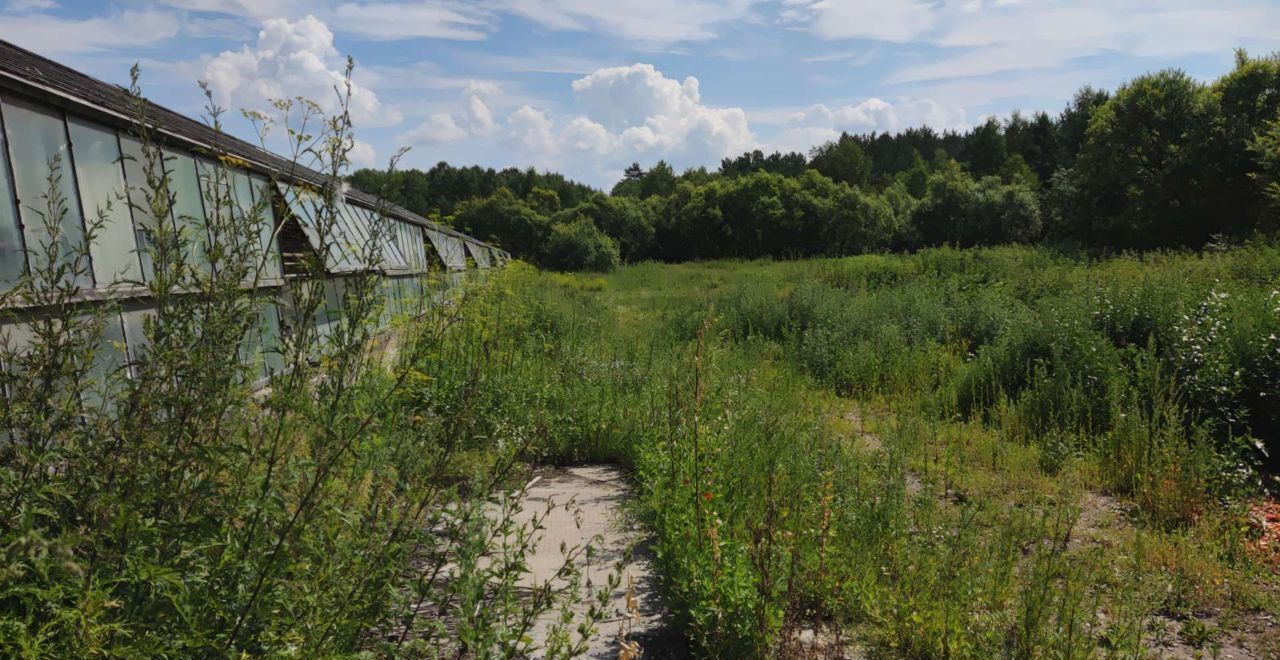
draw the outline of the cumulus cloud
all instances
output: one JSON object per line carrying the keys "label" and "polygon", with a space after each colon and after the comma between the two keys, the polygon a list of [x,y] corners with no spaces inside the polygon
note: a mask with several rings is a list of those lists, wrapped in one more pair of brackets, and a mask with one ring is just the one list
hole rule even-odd
{"label": "cumulus cloud", "polygon": [[[323,22],[309,15],[295,22],[282,19],[264,20],[255,45],[245,46],[239,51],[225,51],[208,62],[204,73],[217,102],[225,106],[255,108],[265,108],[272,99],[303,96],[332,111],[339,104],[334,88],[343,84],[345,62],[334,46],[333,34]],[[371,89],[352,83],[349,111],[358,127],[396,125],[403,119],[397,110],[385,106]]]}
{"label": "cumulus cloud", "polygon": [[630,66],[601,69],[574,82],[572,88],[586,119],[604,129],[603,133],[595,127],[581,123],[573,127],[572,136],[579,143],[595,134],[597,143],[611,146],[620,158],[668,158],[678,162],[699,163],[715,160],[746,149],[755,142],[742,108],[713,108],[702,103],[699,80],[693,76],[681,81],[668,78],[650,64],[635,64]]}
{"label": "cumulus cloud", "polygon": [[559,143],[553,131],[553,123],[543,111],[524,104],[507,118],[507,141],[516,148],[531,156],[533,161],[540,165],[548,165],[555,162],[559,152]]}
{"label": "cumulus cloud", "polygon": [[584,117],[576,117],[570,121],[562,132],[561,140],[566,149],[576,152],[601,156],[605,155],[615,150],[618,145],[618,138],[601,124]]}
{"label": "cumulus cloud", "polygon": [[468,131],[458,125],[451,115],[444,113],[434,113],[412,130],[402,133],[397,139],[401,142],[408,144],[422,143],[429,144],[437,144],[455,141],[463,139],[470,135]]}
{"label": "cumulus cloud", "polygon": [[450,109],[430,115],[422,124],[400,136],[401,142],[437,144],[488,135],[498,136],[506,158],[519,164],[563,169],[573,176],[599,182],[610,180],[605,173],[620,169],[631,161],[652,162],[663,158],[678,167],[709,164],[751,148],[756,142],[742,108],[716,108],[703,103],[699,81],[692,77],[681,80],[668,78],[649,63],[599,69],[572,82],[573,103],[570,109],[553,113],[535,102],[523,103],[500,119],[494,104],[502,99],[502,92],[491,83],[476,82],[466,85],[459,100]]}
{"label": "cumulus cloud", "polygon": [[495,133],[499,128],[495,120],[488,100],[500,94],[500,90],[493,83],[480,81],[469,81],[463,89],[461,102],[454,112],[439,112],[429,115],[426,120],[411,130],[401,134],[397,139],[404,143],[411,144],[417,143],[436,144],[456,141],[476,136],[486,136]]}
{"label": "cumulus cloud", "polygon": [[927,125],[938,130],[965,128],[968,124],[966,113],[962,108],[947,106],[931,99],[904,99],[893,103],[877,98],[871,98],[856,104],[831,107],[824,104],[817,104],[790,114],[781,129],[765,146],[771,150],[807,153],[815,146],[837,138],[842,133],[897,132],[913,126]]}
{"label": "cumulus cloud", "polygon": [[377,156],[375,148],[371,144],[357,139],[353,141],[347,156],[351,164],[356,167],[368,167],[377,165]]}

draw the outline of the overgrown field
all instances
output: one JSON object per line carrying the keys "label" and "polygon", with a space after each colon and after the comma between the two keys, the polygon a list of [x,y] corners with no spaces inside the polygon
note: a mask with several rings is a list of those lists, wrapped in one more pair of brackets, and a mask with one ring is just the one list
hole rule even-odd
{"label": "overgrown field", "polygon": [[[1280,248],[1259,244],[1203,254],[1153,254],[1088,262],[1033,248],[951,250],[815,261],[636,265],[603,277],[548,274],[520,264],[492,273],[456,303],[416,319],[402,318],[392,352],[367,354],[371,320],[384,313],[375,279],[348,291],[339,323],[323,345],[305,331],[274,348],[296,365],[263,396],[250,392],[249,366],[230,368],[223,355],[258,311],[228,284],[207,296],[225,309],[169,300],[145,327],[152,350],[145,364],[97,368],[102,328],[73,309],[39,327],[38,349],[4,350],[5,427],[14,431],[4,446],[0,653],[25,657],[290,655],[505,657],[528,652],[528,626],[543,612],[572,605],[573,595],[517,589],[532,528],[513,522],[525,464],[613,461],[627,467],[639,493],[633,513],[650,530],[667,605],[695,651],[707,657],[786,657],[853,650],[875,657],[1137,657],[1165,652],[1279,654],[1280,574],[1248,517],[1280,441]],[[567,617],[550,655],[571,656],[599,613]]]}
{"label": "overgrown field", "polygon": [[1268,453],[1280,452],[1280,249],[1260,244],[1206,254],[1153,254],[1086,262],[1039,249],[927,250],[911,256],[868,256],[823,261],[637,265],[604,277],[553,275],[518,267],[501,276],[499,367],[484,375],[486,416],[536,436],[537,459],[551,462],[618,461],[630,468],[642,495],[635,512],[651,529],[670,607],[697,650],[709,656],[737,657],[808,652],[843,645],[890,657],[1135,657],[1169,651],[1210,654],[1216,649],[1266,656],[1280,653],[1280,638],[1266,621],[1280,613],[1280,578],[1257,545],[1247,509],[1261,496]]}

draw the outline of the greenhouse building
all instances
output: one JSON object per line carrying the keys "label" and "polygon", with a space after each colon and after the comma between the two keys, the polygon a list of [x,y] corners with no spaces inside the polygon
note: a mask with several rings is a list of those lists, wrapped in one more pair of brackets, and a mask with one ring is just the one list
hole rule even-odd
{"label": "greenhouse building", "polygon": [[[375,274],[388,302],[383,324],[396,314],[419,313],[482,270],[508,263],[508,253],[368,194],[347,188],[335,179],[215,130],[204,123],[143,101],[127,90],[95,79],[0,40],[0,307],[0,337],[21,348],[30,321],[50,312],[47,298],[9,295],[30,272],[64,272],[74,296],[57,303],[110,311],[94,370],[133,368],[145,350],[144,319],[152,312],[150,278],[155,276],[150,247],[157,222],[144,191],[155,188],[155,162],[162,162],[170,198],[172,236],[184,236],[183,257],[210,269],[204,250],[218,209],[207,208],[212,199],[231,199],[231,215],[254,218],[255,244],[247,248],[258,264],[253,281],[244,283],[270,302],[262,307],[259,335],[237,350],[242,360],[252,360],[263,379],[286,368],[278,352],[260,349],[278,344],[287,327],[290,278],[318,278],[316,264],[322,264],[325,298],[338,299],[351,276]],[[317,333],[322,339],[333,322],[334,306],[326,305],[314,314]],[[49,199],[60,198],[64,208],[50,214]],[[86,251],[84,238],[92,225],[96,235]]]}

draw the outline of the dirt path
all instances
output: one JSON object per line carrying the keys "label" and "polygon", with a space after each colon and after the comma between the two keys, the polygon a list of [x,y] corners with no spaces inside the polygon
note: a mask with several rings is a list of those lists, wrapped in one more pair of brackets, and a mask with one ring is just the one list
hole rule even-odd
{"label": "dirt path", "polygon": [[[578,563],[586,579],[598,590],[607,583],[621,561],[620,584],[610,595],[605,615],[589,643],[587,658],[619,658],[622,642],[618,631],[626,633],[625,642],[637,644],[646,659],[680,657],[679,635],[671,632],[665,624],[650,556],[644,544],[645,536],[624,516],[623,503],[631,496],[630,487],[621,471],[610,465],[593,465],[543,471],[528,492],[522,517],[546,514],[535,551],[529,559],[529,572],[524,581],[526,586],[541,585],[554,577],[564,561],[563,549],[592,544],[596,548],[590,560],[584,556]],[[532,638],[540,648],[558,615],[549,613],[539,620]],[[638,618],[632,619],[628,609],[638,610]],[[633,598],[633,606],[628,608],[628,594]],[[577,611],[586,612],[585,603]]]}

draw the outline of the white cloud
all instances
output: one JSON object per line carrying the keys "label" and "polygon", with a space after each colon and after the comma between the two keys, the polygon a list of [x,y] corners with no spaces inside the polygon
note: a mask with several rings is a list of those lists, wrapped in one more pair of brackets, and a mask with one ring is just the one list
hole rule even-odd
{"label": "white cloud", "polygon": [[682,42],[711,40],[717,36],[717,28],[725,24],[750,19],[752,7],[760,0],[611,0],[604,2],[597,0],[490,0],[491,7],[519,15],[552,30],[597,31],[645,44],[665,45]]}
{"label": "white cloud", "polygon": [[488,37],[488,20],[484,13],[461,3],[433,1],[428,0],[412,3],[344,3],[335,8],[328,21],[340,30],[376,40],[394,40],[410,38],[432,38],[469,41],[482,40]]}
{"label": "white cloud", "polygon": [[463,88],[461,102],[449,112],[438,112],[430,114],[424,121],[415,128],[397,136],[397,140],[406,144],[422,143],[437,144],[456,141],[471,137],[491,135],[499,129],[490,106],[490,100],[501,95],[501,91],[496,84],[488,81],[473,81],[466,82]]}
{"label": "white cloud", "polygon": [[526,105],[521,107],[507,118],[507,140],[516,148],[529,155],[536,164],[547,165],[554,163],[559,153],[559,144],[553,132],[553,123],[544,112]]}
{"label": "white cloud", "polygon": [[[600,69],[573,82],[574,102],[569,111],[553,114],[533,103],[522,104],[501,121],[493,120],[494,132],[500,134],[505,162],[559,169],[576,178],[603,184],[613,179],[611,173],[634,161],[651,163],[663,158],[678,168],[716,163],[722,158],[749,150],[757,143],[742,108],[717,108],[703,104],[699,81],[691,77],[682,81],[668,78],[650,64]],[[468,97],[454,112],[431,118],[411,136],[460,139],[478,134],[478,127],[488,126],[482,111],[467,109],[488,99],[482,92]]]}
{"label": "white cloud", "polygon": [[431,115],[423,122],[415,128],[396,137],[398,141],[410,145],[417,143],[436,144],[455,141],[469,137],[470,133],[459,125],[448,113],[437,113]]}
{"label": "white cloud", "polygon": [[811,1],[801,0],[788,3],[801,8],[788,15],[797,20],[808,23],[815,34],[825,39],[839,39],[862,38],[893,42],[905,42],[913,40],[932,30],[938,24],[938,14],[933,3],[907,0],[821,0]]}
{"label": "white cloud", "polygon": [[1051,42],[1029,42],[1017,44],[998,44],[971,50],[945,58],[938,58],[925,63],[906,66],[892,73],[885,81],[891,84],[899,83],[974,77],[1015,70],[1059,67],[1079,56],[1082,51],[1078,46]]}
{"label": "white cloud", "polygon": [[859,38],[946,48],[942,53],[929,53],[929,62],[907,64],[891,76],[889,82],[907,82],[981,76],[1026,69],[1064,69],[1083,58],[1118,53],[1139,57],[1174,57],[1213,52],[1228,52],[1240,44],[1269,48],[1275,43],[1274,32],[1280,21],[1280,5],[1273,0],[1138,0],[1119,2],[1110,0],[944,0],[784,0],[792,8],[784,13],[789,22],[801,24],[823,39],[836,40]]}
{"label": "white cloud", "polygon": [[366,142],[357,139],[352,142],[350,151],[348,153],[348,159],[353,167],[367,167],[376,166],[377,155],[373,146]]}
{"label": "white cloud", "polygon": [[963,108],[944,105],[932,99],[904,99],[891,103],[878,98],[871,98],[856,104],[831,107],[819,104],[791,113],[780,131],[764,145],[768,150],[808,152],[815,146],[837,138],[842,132],[857,133],[884,132],[895,133],[910,127],[927,125],[937,130],[966,128],[969,124]]}
{"label": "white cloud", "polygon": [[806,63],[822,63],[847,62],[852,66],[864,66],[877,57],[880,53],[879,49],[874,48],[864,51],[841,51],[825,53],[803,58],[802,61]]}
{"label": "white cloud", "polygon": [[[310,99],[330,111],[337,109],[338,99],[334,88],[343,84],[345,63],[334,46],[332,33],[322,21],[310,15],[294,23],[284,19],[269,19],[264,21],[255,46],[245,46],[239,51],[225,51],[208,62],[204,74],[218,103],[227,106],[261,109],[269,105],[270,100],[301,96]],[[352,82],[349,109],[357,128],[394,125],[403,120],[398,110],[384,106],[372,90]]]}
{"label": "white cloud", "polygon": [[575,97],[588,119],[606,129],[616,140],[620,158],[668,158],[680,163],[704,163],[746,150],[755,142],[742,108],[713,108],[702,103],[698,78],[688,77],[683,82],[668,78],[650,64],[635,64],[631,66],[601,69],[572,83]]}
{"label": "white cloud", "polygon": [[172,13],[148,10],[140,11],[129,10],[113,15],[81,19],[66,19],[43,14],[34,14],[22,16],[5,16],[0,22],[0,37],[48,56],[89,53],[121,48],[135,48],[154,44],[176,36],[180,30],[180,22]]}
{"label": "white cloud", "polygon": [[291,17],[302,11],[306,3],[302,0],[160,0],[155,4],[161,4],[184,10],[222,14],[259,19],[275,17]]}
{"label": "white cloud", "polygon": [[561,141],[567,149],[577,152],[581,152],[600,156],[605,155],[616,148],[619,140],[602,125],[585,117],[576,117],[567,124],[561,135]]}
{"label": "white cloud", "polygon": [[7,11],[18,13],[22,13],[36,11],[45,11],[58,8],[59,4],[53,0],[11,0],[6,6]]}

